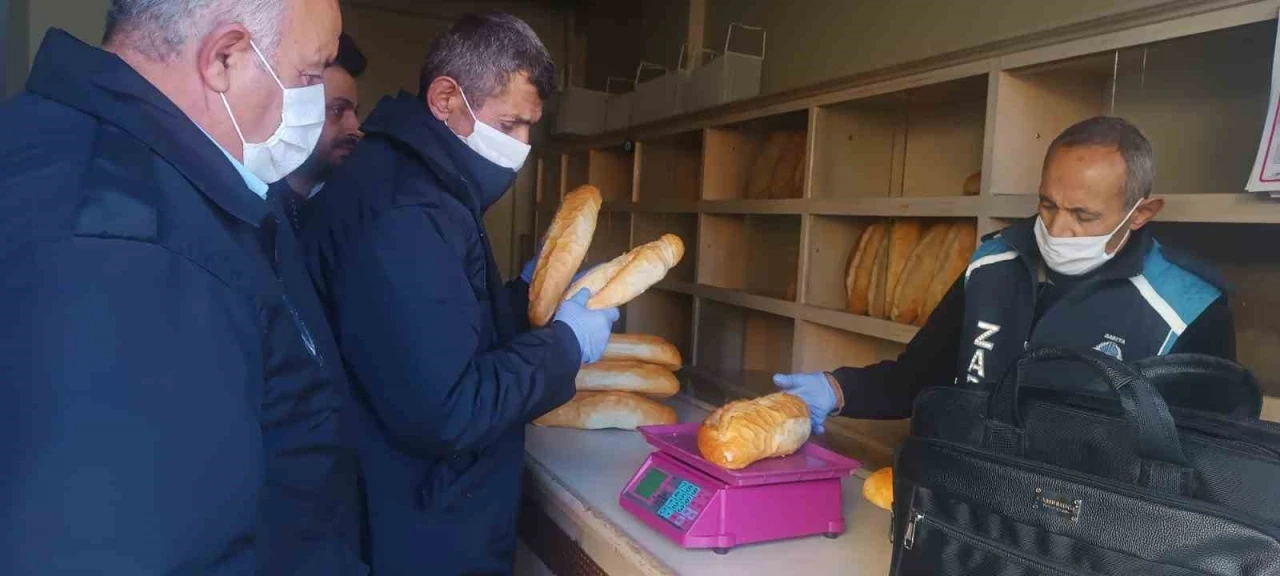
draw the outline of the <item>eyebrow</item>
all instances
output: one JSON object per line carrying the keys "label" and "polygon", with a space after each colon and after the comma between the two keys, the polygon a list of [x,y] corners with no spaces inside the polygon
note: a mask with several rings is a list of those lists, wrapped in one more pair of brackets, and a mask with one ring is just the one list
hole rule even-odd
{"label": "eyebrow", "polygon": [[331,105],[344,105],[352,108],[356,108],[356,104],[350,100],[344,97],[335,97],[331,103]]}
{"label": "eyebrow", "polygon": [[[1100,213],[1084,208],[1078,207],[1067,209],[1067,211],[1078,217],[1085,216],[1092,218],[1097,218],[1102,217]],[[1051,199],[1042,195],[1039,198],[1040,203],[1049,205],[1055,208],[1059,208],[1057,204]]]}

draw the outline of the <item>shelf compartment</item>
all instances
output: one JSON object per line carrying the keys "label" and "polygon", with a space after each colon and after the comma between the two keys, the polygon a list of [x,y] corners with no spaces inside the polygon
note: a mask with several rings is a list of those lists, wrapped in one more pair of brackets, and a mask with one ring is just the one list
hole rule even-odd
{"label": "shelf compartment", "polygon": [[655,288],[642,294],[625,306],[627,317],[624,330],[629,333],[657,335],[667,340],[679,349],[686,364],[692,363],[693,354],[692,346],[693,330],[692,324],[695,313],[693,296]]}
{"label": "shelf compartment", "polygon": [[700,221],[698,259],[698,283],[794,302],[796,298],[800,234],[800,216],[730,215],[703,214]]}
{"label": "shelf compartment", "polygon": [[632,215],[628,213],[601,211],[598,216],[595,232],[584,262],[583,267],[592,266],[605,263],[627,252],[631,246],[631,227]]}
{"label": "shelf compartment", "polygon": [[988,76],[982,75],[818,108],[815,117],[811,197],[826,199],[961,196],[966,179],[981,168],[983,156]]}
{"label": "shelf compartment", "polygon": [[1155,194],[1204,194],[1240,192],[1253,161],[1266,114],[1276,22],[1272,20],[1108,52],[1057,63],[1003,72],[999,80],[992,162],[992,191],[997,194],[1037,194],[1044,155],[1057,134],[1076,122],[1097,115],[1116,115],[1134,122],[1153,144],[1156,165]]}
{"label": "shelf compartment", "polygon": [[665,138],[639,142],[637,146],[637,202],[684,201],[697,201],[701,184],[703,141],[702,132],[690,132]]}
{"label": "shelf compartment", "polygon": [[[841,311],[849,310],[845,280],[851,255],[865,229],[872,224],[886,219],[875,218],[811,216],[809,229],[807,278],[805,282],[804,303],[819,308]],[[957,222],[955,219],[930,219],[924,219],[929,224]],[[888,327],[880,327],[868,325],[867,330],[887,331]],[[857,323],[850,319],[837,319],[842,325]],[[894,330],[895,335],[908,333],[901,330]]]}
{"label": "shelf compartment", "polygon": [[[777,199],[803,197],[804,182],[796,189],[793,177],[797,169],[807,173],[808,151],[808,111],[799,111],[786,114],[758,119],[730,126],[707,129],[704,135],[702,178],[702,200]],[[772,160],[773,167],[765,169],[758,175],[761,188],[753,194],[749,191],[753,171],[760,163],[768,141],[773,134],[788,134],[793,140],[784,147],[792,152],[782,155],[788,158],[780,162]],[[793,176],[777,175],[778,186],[764,185],[765,181],[773,181],[774,173],[779,165],[786,165],[782,170]],[[806,151],[798,157],[794,154],[797,146]]]}
{"label": "shelf compartment", "polygon": [[536,196],[538,206],[546,205],[551,206],[557,205],[563,193],[562,170],[563,156],[558,154],[544,155],[539,160],[539,179]]}
{"label": "shelf compartment", "polygon": [[567,170],[565,178],[567,192],[585,184],[590,184],[599,189],[605,202],[627,202],[633,200],[634,155],[619,146],[575,152],[567,156]]}
{"label": "shelf compartment", "polygon": [[[792,319],[703,299],[698,304],[697,355],[694,362],[695,367],[703,371],[726,375],[739,375],[746,372],[789,372],[791,368],[795,323]],[[756,395],[771,393],[774,389],[771,383],[753,390]]]}
{"label": "shelf compartment", "polygon": [[685,247],[685,253],[679,264],[668,273],[666,278],[677,282],[692,283],[695,279],[695,268],[698,250],[697,215],[689,214],[638,213],[633,215],[633,246],[639,246],[657,239],[667,233],[674,234],[680,237]]}

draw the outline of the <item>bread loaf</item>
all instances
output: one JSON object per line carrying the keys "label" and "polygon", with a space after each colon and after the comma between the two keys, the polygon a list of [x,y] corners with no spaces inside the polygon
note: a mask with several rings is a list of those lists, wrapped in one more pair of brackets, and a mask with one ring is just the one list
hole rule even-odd
{"label": "bread loaf", "polygon": [[599,309],[620,306],[632,300],[663,279],[668,272],[679,263],[684,254],[684,244],[680,238],[672,234],[665,234],[657,240],[634,249],[625,263],[588,302],[588,308]]}
{"label": "bread loaf", "polygon": [[975,196],[980,194],[981,188],[981,173],[980,171],[967,178],[963,185],[962,191],[964,196]]}
{"label": "bread loaf", "polygon": [[747,199],[764,199],[770,196],[770,188],[779,159],[785,151],[787,144],[787,134],[782,132],[776,132],[769,135],[755,159],[748,176],[746,195]]}
{"label": "bread loaf", "polygon": [[952,225],[943,244],[936,269],[928,289],[924,308],[914,324],[921,325],[938,305],[952,285],[968,266],[969,260],[976,247],[976,228],[973,222],[959,221]]}
{"label": "bread loaf", "polygon": [[622,391],[636,393],[658,398],[666,398],[679,392],[679,383],[672,371],[661,366],[635,361],[603,361],[581,367],[575,380],[577,391]]}
{"label": "bread loaf", "polygon": [[886,235],[886,239],[881,244],[880,249],[875,258],[871,271],[870,290],[868,294],[868,300],[867,315],[876,318],[887,318],[888,312],[885,307],[885,303],[888,298],[886,294],[887,284],[889,252],[892,234],[892,223],[887,225],[889,231]]}
{"label": "bread loaf", "polygon": [[911,254],[923,234],[924,226],[923,220],[917,219],[901,219],[895,221],[890,234],[887,264],[884,306],[884,314],[879,317],[887,318],[893,307],[893,298],[899,281]]}
{"label": "bread loaf", "polygon": [[930,227],[913,250],[893,295],[893,306],[889,317],[892,321],[907,324],[914,324],[922,314],[929,287],[933,278],[945,239],[950,228],[949,224],[938,224]]}
{"label": "bread loaf", "polygon": [[594,267],[570,286],[564,293],[564,300],[571,298],[584,288],[588,290],[593,295],[602,290],[607,283],[623,269],[628,262],[636,255],[636,251],[628,251],[607,263]]}
{"label": "bread loaf", "polygon": [[891,467],[886,467],[878,470],[870,475],[863,484],[862,495],[869,501],[876,506],[886,510],[892,510],[893,498],[893,476]]}
{"label": "bread loaf", "polygon": [[682,358],[678,349],[669,342],[659,336],[635,334],[612,334],[602,356],[602,361],[633,361],[654,364],[672,370],[678,370],[682,365]]}
{"label": "bread loaf", "polygon": [[566,195],[546,233],[529,291],[529,319],[532,326],[539,327],[544,326],[549,322],[562,299],[562,295],[581,265],[592,240],[602,199],[599,190],[590,185],[581,187]]}
{"label": "bread loaf", "polygon": [[777,164],[774,170],[769,189],[769,197],[775,199],[795,198],[795,173],[803,158],[805,151],[804,147],[805,143],[804,133],[786,133],[783,152],[779,157]]}
{"label": "bread loaf", "polygon": [[848,309],[852,314],[866,315],[868,311],[869,295],[871,287],[871,279],[874,262],[887,238],[887,224],[883,222],[876,222],[867,227],[862,233],[851,258],[846,276],[846,288],[848,299]]}
{"label": "bread loaf", "polygon": [[567,403],[535,420],[536,425],[550,427],[561,427],[591,430],[613,428],[633,430],[640,426],[655,425],[668,425],[677,423],[677,415],[671,407],[641,396],[622,392],[595,392],[586,391],[578,393]]}
{"label": "bread loaf", "polygon": [[793,180],[792,185],[793,189],[790,197],[795,198],[802,198],[804,194],[804,186],[808,160],[807,155],[807,138],[805,133],[801,133],[798,145],[800,150],[800,161],[797,165],[793,175]]}
{"label": "bread loaf", "polygon": [[786,393],[777,393],[755,399],[730,402],[709,415],[699,430],[697,439],[699,451],[704,458],[720,467],[732,470],[744,468],[761,459],[789,455],[799,449],[809,437],[811,428],[808,408],[801,399]]}

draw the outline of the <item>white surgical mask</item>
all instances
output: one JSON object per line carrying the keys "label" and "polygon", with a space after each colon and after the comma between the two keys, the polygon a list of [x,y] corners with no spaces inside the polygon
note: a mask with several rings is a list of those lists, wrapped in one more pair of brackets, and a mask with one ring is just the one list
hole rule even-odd
{"label": "white surgical mask", "polygon": [[227,101],[225,94],[220,94],[236,131],[243,144],[243,163],[247,170],[269,184],[279,181],[302,165],[311,154],[322,133],[325,121],[325,93],[323,84],[296,88],[286,88],[256,45],[251,41],[251,46],[283,92],[283,99],[280,124],[273,134],[263,143],[248,143]]}
{"label": "white surgical mask", "polygon": [[[1123,227],[1127,226],[1130,217],[1142,202],[1140,200],[1122,220],[1119,225],[1108,234],[1097,236],[1067,237],[1055,237],[1050,235],[1041,217],[1037,216],[1034,229],[1035,237],[1044,262],[1052,271],[1069,276],[1079,276],[1097,269],[1114,257],[1114,253],[1110,254],[1106,253],[1106,246],[1111,237]],[[1120,243],[1121,247],[1130,233],[1127,229]]]}
{"label": "white surgical mask", "polygon": [[458,136],[469,148],[487,160],[504,168],[517,171],[521,168],[532,147],[480,121],[471,107],[460,85],[458,85],[459,92],[474,122],[474,126],[472,134],[466,137]]}

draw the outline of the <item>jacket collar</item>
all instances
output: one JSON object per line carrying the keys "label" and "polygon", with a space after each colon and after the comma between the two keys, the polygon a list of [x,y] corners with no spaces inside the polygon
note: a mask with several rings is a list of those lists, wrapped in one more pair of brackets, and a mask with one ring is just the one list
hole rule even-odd
{"label": "jacket collar", "polygon": [[34,61],[26,89],[33,93],[76,109],[127,132],[176,169],[205,196],[229,213],[253,226],[258,226],[271,211],[265,201],[251,191],[218,146],[168,98],[116,55],[87,45],[61,30],[53,29],[47,33]]}
{"label": "jacket collar", "polygon": [[[1146,259],[1155,242],[1146,226],[1132,233],[1120,252],[1097,270],[1083,276],[1080,280],[1091,280],[1127,279],[1140,275],[1143,271]],[[1017,221],[999,233],[1017,251],[1027,265],[1033,270],[1038,270],[1041,260],[1039,249],[1034,234],[1035,216]]]}
{"label": "jacket collar", "polygon": [[490,162],[474,152],[443,123],[433,116],[420,98],[403,90],[398,96],[382,98],[361,129],[367,134],[381,134],[406,145],[438,176],[445,181],[450,192],[477,215],[481,215],[503,195],[515,179],[515,173]]}

